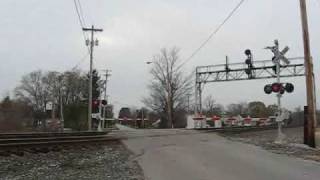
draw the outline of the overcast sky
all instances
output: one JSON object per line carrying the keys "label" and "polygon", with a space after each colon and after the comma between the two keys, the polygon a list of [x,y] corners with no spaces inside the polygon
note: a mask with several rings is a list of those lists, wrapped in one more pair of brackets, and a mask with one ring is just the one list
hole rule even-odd
{"label": "overcast sky", "polygon": [[[112,69],[112,75],[109,84],[109,94],[117,109],[122,106],[141,106],[141,98],[147,95],[146,85],[150,79],[148,75],[151,66],[144,63],[148,60],[162,48],[175,46],[180,48],[180,57],[182,61],[194,51],[223,20],[240,0],[95,0],[81,0],[86,24],[105,29],[96,36],[100,41],[100,45],[95,49],[94,66],[97,70]],[[87,52],[75,8],[72,0],[0,0],[0,7],[0,53],[1,57],[0,76],[0,96],[6,96],[18,84],[22,75],[38,69],[46,70],[65,71],[74,67]],[[243,62],[245,58],[243,51],[249,47],[253,52],[255,60],[271,58],[272,54],[262,48],[268,45],[273,45],[273,40],[278,38],[281,47],[287,45],[291,48],[287,57],[303,56],[303,49],[300,17],[299,0],[246,0],[242,6],[220,31],[185,67],[185,72],[191,72],[196,65],[224,64],[226,54],[230,57],[230,62]],[[276,102],[276,96],[263,94],[263,85],[274,80],[261,80],[207,84],[204,91],[204,96],[212,94],[219,103],[225,104],[256,100],[265,102],[269,104]],[[312,56],[314,57],[315,70],[317,83],[319,82],[320,40],[320,0],[308,0],[308,9]],[[291,108],[305,105],[305,80],[301,77],[286,80],[295,84],[295,93],[284,95],[283,102],[284,106]],[[89,67],[89,58],[79,65],[80,69],[87,71]]]}

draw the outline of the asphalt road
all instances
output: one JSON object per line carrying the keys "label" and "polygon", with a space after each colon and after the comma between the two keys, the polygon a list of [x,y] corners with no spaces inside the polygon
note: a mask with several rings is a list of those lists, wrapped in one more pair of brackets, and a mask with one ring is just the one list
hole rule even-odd
{"label": "asphalt road", "polygon": [[120,134],[129,138],[123,141],[126,146],[136,155],[132,158],[138,161],[142,168],[145,176],[147,180],[320,180],[320,164],[315,162],[295,158],[284,155],[274,154],[256,146],[247,144],[230,141],[213,133],[200,133],[196,131],[188,130],[171,129],[165,130],[136,130],[120,127]]}

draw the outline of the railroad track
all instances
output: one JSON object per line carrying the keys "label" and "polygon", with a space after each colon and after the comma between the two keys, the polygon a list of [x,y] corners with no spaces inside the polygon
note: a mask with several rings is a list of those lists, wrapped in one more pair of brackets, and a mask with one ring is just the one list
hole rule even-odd
{"label": "railroad track", "polygon": [[109,133],[108,131],[99,132],[91,131],[80,131],[78,132],[39,132],[15,133],[0,133],[0,139],[7,138],[25,138],[42,137],[55,137],[72,136],[88,136],[101,135],[105,135]]}
{"label": "railroad track", "polygon": [[[183,132],[176,133],[170,134],[154,134],[150,135],[138,134],[125,134],[119,135],[112,133],[108,135],[109,132],[81,132],[59,133],[12,133],[0,134],[0,148],[11,147],[16,147],[39,146],[58,145],[62,145],[78,143],[99,143],[117,141],[124,139],[138,138],[151,137],[170,136],[177,135],[189,135],[188,130]],[[271,126],[251,127],[233,127],[215,128],[211,128],[195,129],[200,131],[199,133],[211,132],[232,133],[237,133],[249,131],[260,131],[274,129],[276,128],[276,125],[269,125]]]}
{"label": "railroad track", "polygon": [[18,147],[36,146],[41,145],[45,146],[52,145],[62,145],[78,143],[106,142],[115,141],[119,140],[120,139],[107,135],[108,132],[76,132],[74,133],[35,133],[11,134],[13,133],[7,134],[0,134],[0,148],[11,147]]}
{"label": "railroad track", "polygon": [[235,126],[231,127],[215,128],[202,128],[197,130],[203,131],[207,131],[211,132],[211,131],[215,132],[230,133],[234,133],[250,131],[261,131],[265,130],[276,129],[277,127],[277,125],[270,125],[266,126]]}

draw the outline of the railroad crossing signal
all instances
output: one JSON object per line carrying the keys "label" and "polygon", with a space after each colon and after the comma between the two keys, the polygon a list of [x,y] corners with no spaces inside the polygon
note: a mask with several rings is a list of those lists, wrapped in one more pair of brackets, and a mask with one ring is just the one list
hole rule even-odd
{"label": "railroad crossing signal", "polygon": [[100,100],[97,99],[92,101],[92,105],[93,109],[92,107],[93,110],[91,111],[95,112],[99,111],[99,109],[100,101],[102,102],[100,103],[104,106],[108,105],[107,104],[107,101],[105,100]]}
{"label": "railroad crossing signal", "polygon": [[269,84],[265,85],[264,90],[265,93],[267,94],[271,94],[272,92],[277,93],[284,94],[285,92],[290,93],[292,93],[294,90],[294,85],[290,83],[272,83],[274,84]]}
{"label": "railroad crossing signal", "polygon": [[285,85],[285,89],[288,93],[292,93],[294,91],[294,87],[293,84],[289,83],[288,83]]}
{"label": "railroad crossing signal", "polygon": [[245,55],[247,56],[247,60],[246,58],[245,63],[246,63],[248,67],[249,68],[245,69],[245,73],[248,75],[248,79],[249,77],[250,79],[254,77],[253,72],[253,68],[254,68],[253,64],[253,60],[251,51],[252,50],[249,49],[245,50]]}
{"label": "railroad crossing signal", "polygon": [[[293,86],[292,84],[284,86],[280,81],[280,74],[281,62],[280,64],[281,60],[285,65],[286,66],[290,64],[289,60],[285,57],[285,54],[289,51],[289,47],[287,45],[281,52],[279,49],[279,44],[278,40],[274,40],[274,46],[270,46],[265,48],[266,49],[270,49],[274,55],[272,59],[272,61],[275,65],[272,69],[274,70],[277,80],[277,82],[272,84],[271,87],[272,92],[278,93],[277,94],[278,108],[278,112],[277,117],[279,121],[278,124],[278,142],[282,142],[283,138],[283,135],[281,131],[281,124],[280,120],[283,118],[278,118],[283,115],[283,113],[281,107],[281,98],[285,91],[290,92],[294,91],[293,90]],[[264,89],[267,94],[270,94],[270,85],[264,88]],[[286,86],[288,89],[287,91]]]}
{"label": "railroad crossing signal", "polygon": [[287,45],[281,52],[279,49],[279,44],[278,40],[274,40],[274,42],[275,46],[268,46],[264,48],[266,49],[270,49],[274,55],[274,58],[273,56],[272,60],[274,64],[280,63],[280,59],[281,60],[287,65],[291,63],[290,62],[285,56],[285,54],[289,51],[289,47]]}
{"label": "railroad crossing signal", "polygon": [[98,113],[99,111],[99,102],[100,104],[99,100],[93,100],[92,103],[92,113]]}
{"label": "railroad crossing signal", "polygon": [[107,105],[107,101],[105,100],[101,100],[101,104],[104,106]]}

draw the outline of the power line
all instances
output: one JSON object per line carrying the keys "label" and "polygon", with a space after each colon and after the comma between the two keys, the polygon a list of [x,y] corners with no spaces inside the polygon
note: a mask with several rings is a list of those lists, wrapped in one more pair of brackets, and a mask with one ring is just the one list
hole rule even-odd
{"label": "power line", "polygon": [[186,59],[177,69],[179,69],[191,60],[205,45],[211,40],[213,36],[219,32],[219,31],[223,26],[234,14],[240,7],[244,2],[246,0],[241,0],[232,10],[220,25],[215,29],[201,45]]}
{"label": "power line", "polygon": [[[81,4],[80,0],[74,0],[75,9],[78,17],[81,28],[81,29],[85,27],[85,20],[83,16],[83,13]],[[82,29],[82,32],[83,36],[85,42],[88,38],[85,32]],[[90,54],[90,50],[88,46],[87,49],[88,47],[88,51]]]}
{"label": "power line", "polygon": [[78,6],[77,0],[72,1],[74,2],[76,12],[78,16],[79,21],[81,28],[84,27],[84,21],[83,23],[84,20],[82,14],[81,15],[80,10]]}
{"label": "power line", "polygon": [[76,70],[74,69],[78,68],[78,65],[79,67],[81,63],[85,60],[86,60],[87,56],[88,58],[89,52],[87,52],[78,62],[72,69],[72,70]]}
{"label": "power line", "polygon": [[78,7],[80,15],[82,19],[83,25],[82,23],[82,27],[86,27],[86,25],[84,17],[83,9],[81,3],[81,1],[79,0],[77,0],[78,4],[79,9]]}
{"label": "power line", "polygon": [[[85,19],[84,16],[83,9],[81,3],[81,1],[79,0],[74,0],[74,4],[75,8],[79,21],[81,28],[81,29],[85,27],[86,25]],[[90,50],[88,46],[88,51],[79,61],[72,69],[73,70],[77,68],[88,56],[90,54]],[[88,37],[85,31],[82,30],[83,38],[84,36],[84,40],[85,42],[88,38]]]}

